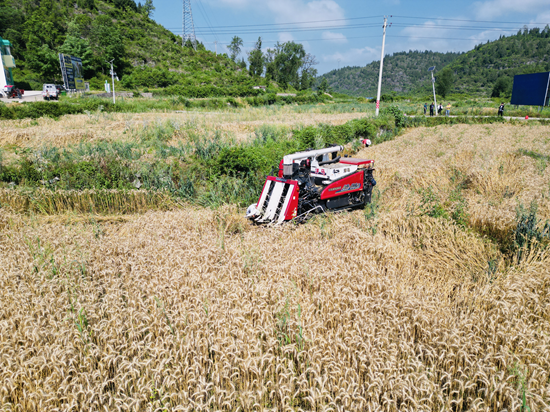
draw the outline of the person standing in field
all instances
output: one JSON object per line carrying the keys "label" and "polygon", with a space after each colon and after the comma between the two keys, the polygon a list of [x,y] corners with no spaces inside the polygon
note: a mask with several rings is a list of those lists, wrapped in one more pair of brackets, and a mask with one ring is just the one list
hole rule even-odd
{"label": "person standing in field", "polygon": [[427,111],[427,106],[428,108],[427,103],[425,103],[424,106],[424,115],[426,115]]}
{"label": "person standing in field", "polygon": [[440,104],[438,107],[438,115],[441,115],[441,113],[443,109],[443,107],[441,103]]}
{"label": "person standing in field", "polygon": [[430,116],[434,116],[434,110],[435,106],[433,102],[432,102],[430,106]]}
{"label": "person standing in field", "polygon": [[503,117],[504,107],[504,103],[501,103],[498,109],[498,116],[499,116]]}
{"label": "person standing in field", "polygon": [[449,102],[446,107],[446,116],[448,117],[450,114],[451,105]]}

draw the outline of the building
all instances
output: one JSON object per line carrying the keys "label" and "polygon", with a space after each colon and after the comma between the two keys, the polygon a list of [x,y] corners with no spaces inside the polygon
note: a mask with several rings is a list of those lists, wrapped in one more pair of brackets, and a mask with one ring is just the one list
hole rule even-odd
{"label": "building", "polygon": [[11,43],[7,40],[5,40],[0,37],[0,53],[1,57],[0,62],[0,91],[3,91],[7,85],[14,85],[12,73],[12,68],[16,67],[14,58],[11,54]]}

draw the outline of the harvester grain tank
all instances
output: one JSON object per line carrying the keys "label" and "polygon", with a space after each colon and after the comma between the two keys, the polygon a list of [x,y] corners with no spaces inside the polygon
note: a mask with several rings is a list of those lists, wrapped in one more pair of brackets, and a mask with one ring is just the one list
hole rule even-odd
{"label": "harvester grain tank", "polygon": [[11,54],[11,43],[7,40],[5,40],[0,37],[0,97],[22,97],[23,91],[16,88],[13,81],[12,68],[16,68],[15,60]]}

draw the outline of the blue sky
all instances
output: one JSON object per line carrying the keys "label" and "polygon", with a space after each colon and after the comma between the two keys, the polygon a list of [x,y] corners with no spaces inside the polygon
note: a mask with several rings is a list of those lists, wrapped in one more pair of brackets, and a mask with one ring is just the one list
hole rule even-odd
{"label": "blue sky", "polygon": [[[279,41],[293,40],[303,44],[307,52],[315,55],[319,63],[316,67],[320,74],[345,66],[363,66],[374,60],[379,60],[381,51],[383,16],[388,15],[388,24],[385,53],[413,50],[452,51],[469,51],[477,44],[498,38],[501,34],[506,35],[514,34],[525,25],[532,27],[550,24],[550,0],[472,0],[441,1],[381,0],[377,1],[357,0],[191,0],[196,36],[209,49],[214,51],[216,40],[218,53],[227,52],[226,46],[236,34],[244,40],[244,48],[240,57],[246,57],[246,51],[251,49],[258,37],[262,37],[264,50]],[[153,18],[176,34],[182,34],[182,0],[154,0],[155,10]]]}

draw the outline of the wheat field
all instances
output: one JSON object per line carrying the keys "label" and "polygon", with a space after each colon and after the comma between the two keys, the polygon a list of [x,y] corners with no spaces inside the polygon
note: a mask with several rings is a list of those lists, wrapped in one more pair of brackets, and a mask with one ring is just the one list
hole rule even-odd
{"label": "wheat field", "polygon": [[253,227],[243,218],[244,210],[228,205],[216,210],[180,205],[169,210],[109,217],[89,214],[23,215],[0,207],[0,411],[84,410],[187,411],[538,411],[550,410],[550,250],[545,239],[520,252],[512,248],[517,211],[536,204],[540,222],[550,219],[550,128],[546,126],[459,125],[414,129],[393,140],[362,151],[356,156],[375,158],[377,186],[373,204],[362,211],[321,216],[301,226]]}

